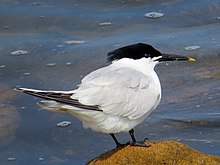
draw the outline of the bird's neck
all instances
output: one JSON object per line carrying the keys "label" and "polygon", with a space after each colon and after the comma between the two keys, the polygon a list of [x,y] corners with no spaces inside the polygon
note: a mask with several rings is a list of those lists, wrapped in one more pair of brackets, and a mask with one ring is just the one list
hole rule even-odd
{"label": "bird's neck", "polygon": [[155,61],[157,62],[154,61],[150,58],[142,58],[137,60],[126,58],[124,58],[117,61],[114,61],[112,65],[117,65],[118,68],[124,67],[128,67],[139,71],[144,73],[145,74],[150,74],[148,73],[154,71],[154,69],[155,65],[159,62]]}

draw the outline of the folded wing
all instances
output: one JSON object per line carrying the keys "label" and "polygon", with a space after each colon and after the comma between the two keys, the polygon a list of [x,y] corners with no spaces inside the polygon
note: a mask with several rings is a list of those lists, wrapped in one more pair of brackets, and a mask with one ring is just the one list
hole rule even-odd
{"label": "folded wing", "polygon": [[142,117],[142,116],[150,113],[156,106],[160,100],[160,92],[157,87],[154,86],[153,79],[140,72],[130,68],[109,68],[102,68],[98,70],[91,73],[84,78],[80,86],[74,93],[71,97],[73,99],[77,99],[81,103],[87,105],[98,105],[103,112],[108,113],[114,115],[120,115],[128,118],[132,120]]}

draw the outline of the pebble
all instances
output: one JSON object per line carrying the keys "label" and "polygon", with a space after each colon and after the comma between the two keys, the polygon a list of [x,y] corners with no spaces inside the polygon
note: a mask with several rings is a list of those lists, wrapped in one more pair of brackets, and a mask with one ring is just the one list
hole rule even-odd
{"label": "pebble", "polygon": [[200,46],[188,46],[183,49],[190,51],[193,50],[196,50],[200,48]]}
{"label": "pebble", "polygon": [[145,16],[145,17],[155,19],[156,18],[160,18],[164,16],[164,13],[154,12],[148,12],[150,13],[146,13]]}
{"label": "pebble", "polygon": [[205,96],[209,94],[206,92],[202,94]]}
{"label": "pebble", "polygon": [[71,62],[67,62],[66,65],[68,66],[72,64]]}
{"label": "pebble", "polygon": [[65,43],[71,45],[84,44],[86,43],[86,41],[74,40],[68,40],[70,41],[65,41]]}
{"label": "pebble", "polygon": [[17,51],[13,51],[12,50],[11,55],[17,56],[24,55],[28,54],[28,51],[24,50],[15,50]]}
{"label": "pebble", "polygon": [[2,27],[5,29],[11,29],[9,28],[11,27],[7,26]]}
{"label": "pebble", "polygon": [[17,159],[13,157],[10,157],[6,159],[9,161],[15,161]]}
{"label": "pebble", "polygon": [[197,108],[198,108],[202,107],[199,105],[194,106]]}
{"label": "pebble", "polygon": [[209,101],[210,100],[214,98],[211,96],[208,97]]}
{"label": "pebble", "polygon": [[0,68],[5,68],[6,65],[0,65]]}
{"label": "pebble", "polygon": [[69,52],[65,51],[61,51],[62,54],[67,54]]}
{"label": "pebble", "polygon": [[49,63],[47,64],[46,65],[46,66],[51,67],[52,67],[56,65],[56,63]]}
{"label": "pebble", "polygon": [[34,6],[40,6],[42,4],[40,3],[36,2],[31,4]]}
{"label": "pebble", "polygon": [[59,48],[65,47],[62,45],[57,45],[58,49]]}
{"label": "pebble", "polygon": [[112,24],[111,22],[102,22],[98,24],[101,26],[108,26]]}
{"label": "pebble", "polygon": [[71,123],[70,121],[63,121],[59,123],[57,123],[57,127],[66,127],[72,124]]}
{"label": "pebble", "polygon": [[32,74],[28,72],[24,72],[26,73],[22,73],[27,76],[31,75]]}

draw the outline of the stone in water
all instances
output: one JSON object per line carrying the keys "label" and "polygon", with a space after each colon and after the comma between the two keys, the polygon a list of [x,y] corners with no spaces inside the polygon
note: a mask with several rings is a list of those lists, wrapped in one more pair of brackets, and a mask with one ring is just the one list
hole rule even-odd
{"label": "stone in water", "polygon": [[57,127],[66,127],[72,124],[70,123],[72,122],[67,121],[63,121],[59,123],[58,122]]}
{"label": "stone in water", "polygon": [[25,50],[15,50],[17,51],[12,51],[11,54],[12,55],[16,56],[23,55],[27,54],[29,52]]}
{"label": "stone in water", "polygon": [[56,65],[56,63],[50,63],[46,64],[48,67],[52,67]]}
{"label": "stone in water", "polygon": [[98,24],[101,26],[106,26],[111,25],[111,22],[103,22]]}
{"label": "stone in water", "polygon": [[184,48],[186,49],[184,50],[190,50],[188,51],[192,50],[196,50],[200,48],[200,46],[188,46]]}
{"label": "stone in water", "polygon": [[17,159],[13,157],[10,157],[6,159],[9,161],[15,161]]}
{"label": "stone in water", "polygon": [[147,14],[146,12],[145,17],[155,19],[156,18],[160,18],[164,16],[164,13],[152,12],[148,13]]}

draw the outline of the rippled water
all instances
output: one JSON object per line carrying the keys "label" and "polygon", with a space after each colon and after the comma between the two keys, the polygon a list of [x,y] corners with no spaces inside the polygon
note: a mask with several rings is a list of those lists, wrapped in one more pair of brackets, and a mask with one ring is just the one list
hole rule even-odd
{"label": "rippled water", "polygon": [[[110,136],[84,129],[78,120],[70,116],[62,114],[57,114],[39,110],[36,104],[37,98],[16,93],[11,90],[16,86],[45,89],[67,90],[75,88],[82,77],[93,70],[106,65],[106,53],[118,47],[139,42],[150,43],[162,52],[186,55],[196,58],[196,63],[164,63],[156,68],[161,80],[163,91],[163,97],[160,105],[149,117],[144,123],[136,128],[137,138],[141,140],[147,137],[152,140],[172,139],[181,141],[205,153],[220,155],[220,86],[220,25],[220,4],[219,0],[171,1],[104,1],[66,1],[51,0],[39,2],[22,0],[14,1],[0,1],[0,92],[0,164],[8,165],[15,164],[84,164],[92,158],[113,148],[114,144]],[[162,17],[157,19],[151,19],[144,16],[147,12],[160,12],[166,14]],[[67,127],[57,127],[56,124],[63,121],[71,121],[71,125]],[[121,141],[129,141],[129,136],[124,133],[117,135]],[[14,55],[10,53],[17,50],[24,50],[29,52],[23,55]],[[201,46],[196,50],[188,51],[183,48],[189,46]],[[84,41],[86,42],[73,45],[65,43],[67,41]]]}

